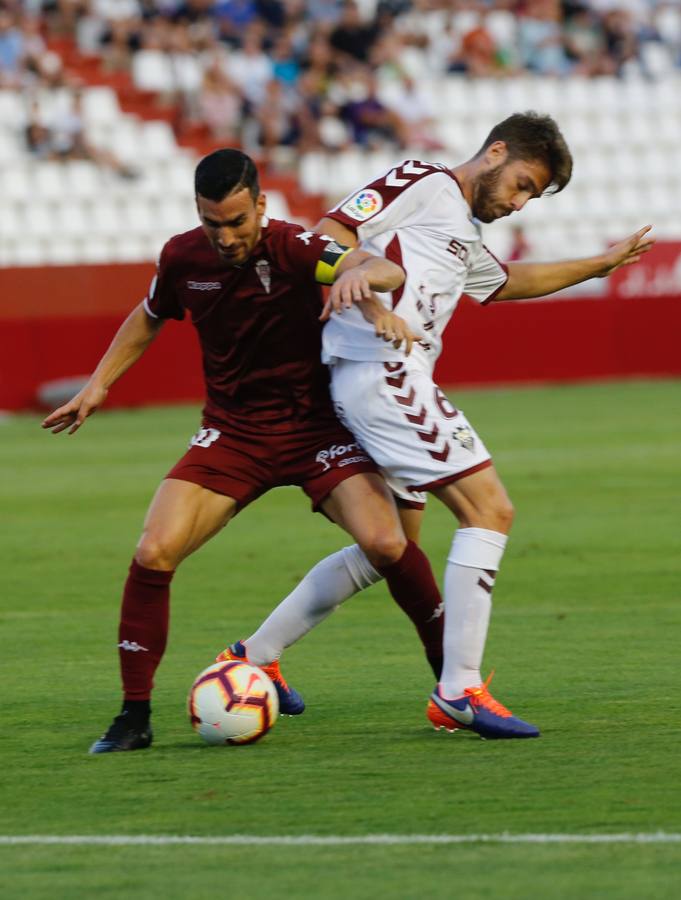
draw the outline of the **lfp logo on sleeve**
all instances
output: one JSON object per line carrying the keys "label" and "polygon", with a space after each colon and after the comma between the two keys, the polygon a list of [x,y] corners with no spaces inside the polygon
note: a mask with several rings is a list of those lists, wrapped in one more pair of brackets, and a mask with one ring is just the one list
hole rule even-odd
{"label": "lfp logo on sleeve", "polygon": [[383,206],[383,198],[377,191],[370,189],[364,189],[353,196],[343,204],[340,210],[353,219],[359,221],[364,221],[379,212]]}

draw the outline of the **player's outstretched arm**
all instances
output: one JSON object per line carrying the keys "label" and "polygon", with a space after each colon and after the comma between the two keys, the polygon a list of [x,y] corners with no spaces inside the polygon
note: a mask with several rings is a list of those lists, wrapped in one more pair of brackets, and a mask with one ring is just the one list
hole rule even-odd
{"label": "player's outstretched arm", "polygon": [[141,303],[132,312],[120,327],[111,344],[83,389],[67,403],[55,410],[43,420],[42,427],[57,434],[69,428],[69,435],[78,430],[85,420],[89,416],[105,401],[109,389],[119,377],[139,359],[156,336],[163,324],[163,320],[150,318]]}
{"label": "player's outstretched arm", "polygon": [[375,256],[362,250],[355,249],[342,258],[335,273],[334,281],[330,289],[322,321],[326,321],[331,311],[340,312],[351,307],[355,303],[371,300],[374,291],[380,292],[397,290],[404,282],[405,274],[401,267],[387,259]]}
{"label": "player's outstretched arm", "polygon": [[607,276],[622,266],[636,264],[642,255],[650,250],[656,239],[649,234],[652,226],[648,225],[611,247],[603,253],[589,258],[543,263],[508,263],[509,279],[493,301],[541,297],[592,278]]}

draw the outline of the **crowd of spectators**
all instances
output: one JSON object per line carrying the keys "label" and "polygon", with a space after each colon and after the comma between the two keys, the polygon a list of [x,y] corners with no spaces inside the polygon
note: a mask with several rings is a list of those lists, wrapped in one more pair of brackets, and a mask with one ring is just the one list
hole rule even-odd
{"label": "crowd of spectators", "polygon": [[66,78],[59,57],[47,49],[46,36],[73,37],[82,53],[100,56],[105,70],[129,72],[138,88],[154,91],[162,102],[177,104],[186,122],[204,122],[218,141],[240,145],[267,158],[276,147],[341,150],[350,145],[438,148],[432,98],[420,86],[424,80],[450,72],[469,77],[512,78],[527,72],[549,77],[639,76],[655,78],[681,65],[681,6],[677,0],[0,0],[0,87],[28,89],[35,83],[52,84]]}

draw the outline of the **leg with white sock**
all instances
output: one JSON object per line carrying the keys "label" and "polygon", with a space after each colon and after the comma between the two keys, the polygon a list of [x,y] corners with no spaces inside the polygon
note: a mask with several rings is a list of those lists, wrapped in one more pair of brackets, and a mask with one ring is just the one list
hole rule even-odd
{"label": "leg with white sock", "polygon": [[252,636],[244,641],[250,661],[257,665],[266,664],[278,659],[284,649],[294,643],[327,617],[342,603],[358,592],[381,580],[383,576],[377,572],[357,545],[345,548],[327,557],[314,566],[297,586],[274,610]]}
{"label": "leg with white sock", "polygon": [[465,688],[479,685],[482,681],[480,670],[485,646],[492,604],[492,590],[507,540],[506,535],[483,528],[463,528],[456,532],[447,560],[444,583],[445,617],[444,640],[444,663],[440,683],[442,696],[452,698],[461,695]]}
{"label": "leg with white sock", "polygon": [[[356,545],[333,554],[317,564],[280,604],[251,637],[240,643],[246,650],[249,661],[262,667],[278,659],[284,648],[291,645],[327,617],[344,601],[359,591],[385,578],[393,598],[414,624],[431,668],[439,676],[442,664],[442,606],[440,594],[427,558],[414,542],[405,536],[393,498],[380,476],[353,476],[339,485],[323,503],[325,514],[362,543],[364,550]],[[418,522],[409,521],[410,534],[418,537]]]}
{"label": "leg with white sock", "polygon": [[441,678],[428,703],[427,717],[435,727],[448,730],[469,729],[488,739],[538,737],[539,729],[515,716],[492,696],[488,689],[489,677],[484,683],[480,672],[491,613],[491,595],[507,541],[507,534],[512,522],[513,510],[499,478],[491,466],[438,489],[437,495],[457,516],[462,527],[456,532],[447,560],[445,575],[445,623],[443,644],[444,658]]}

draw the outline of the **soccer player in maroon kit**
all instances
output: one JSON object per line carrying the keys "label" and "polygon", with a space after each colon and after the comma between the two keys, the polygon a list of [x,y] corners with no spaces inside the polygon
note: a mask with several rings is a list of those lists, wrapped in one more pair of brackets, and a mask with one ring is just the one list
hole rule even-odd
{"label": "soccer player in maroon kit", "polygon": [[[336,309],[356,302],[372,307],[372,291],[394,290],[405,276],[397,265],[286,222],[267,219],[254,163],[238,150],[219,150],[200,161],[194,178],[200,227],[167,241],[148,295],[125,320],[85,387],[73,399],[46,417],[42,427],[74,433],[104,401],[111,385],[142,356],[168,318],[182,319],[189,313],[202,347],[206,395],[202,425],[187,451],[162,482],[150,506],[124,588],[118,644],[124,694],[123,707],[104,736],[91,746],[91,753],[144,749],[152,742],[150,698],[154,674],[164,652],[168,633],[170,582],[179,563],[223,528],[237,512],[273,486],[299,484],[318,508],[352,535],[360,547],[346,548],[344,562],[358,589],[383,575],[397,603],[413,620],[436,676],[441,665],[442,639],[441,599],[429,563],[420,549],[404,535],[393,498],[373,462],[335,417],[328,390],[328,374],[320,359],[322,302],[320,284],[333,284],[329,301]],[[301,697],[284,682],[276,662],[265,669],[275,682],[282,712],[298,715],[305,707]],[[376,325],[385,338],[409,341],[412,336],[395,316]]]}

